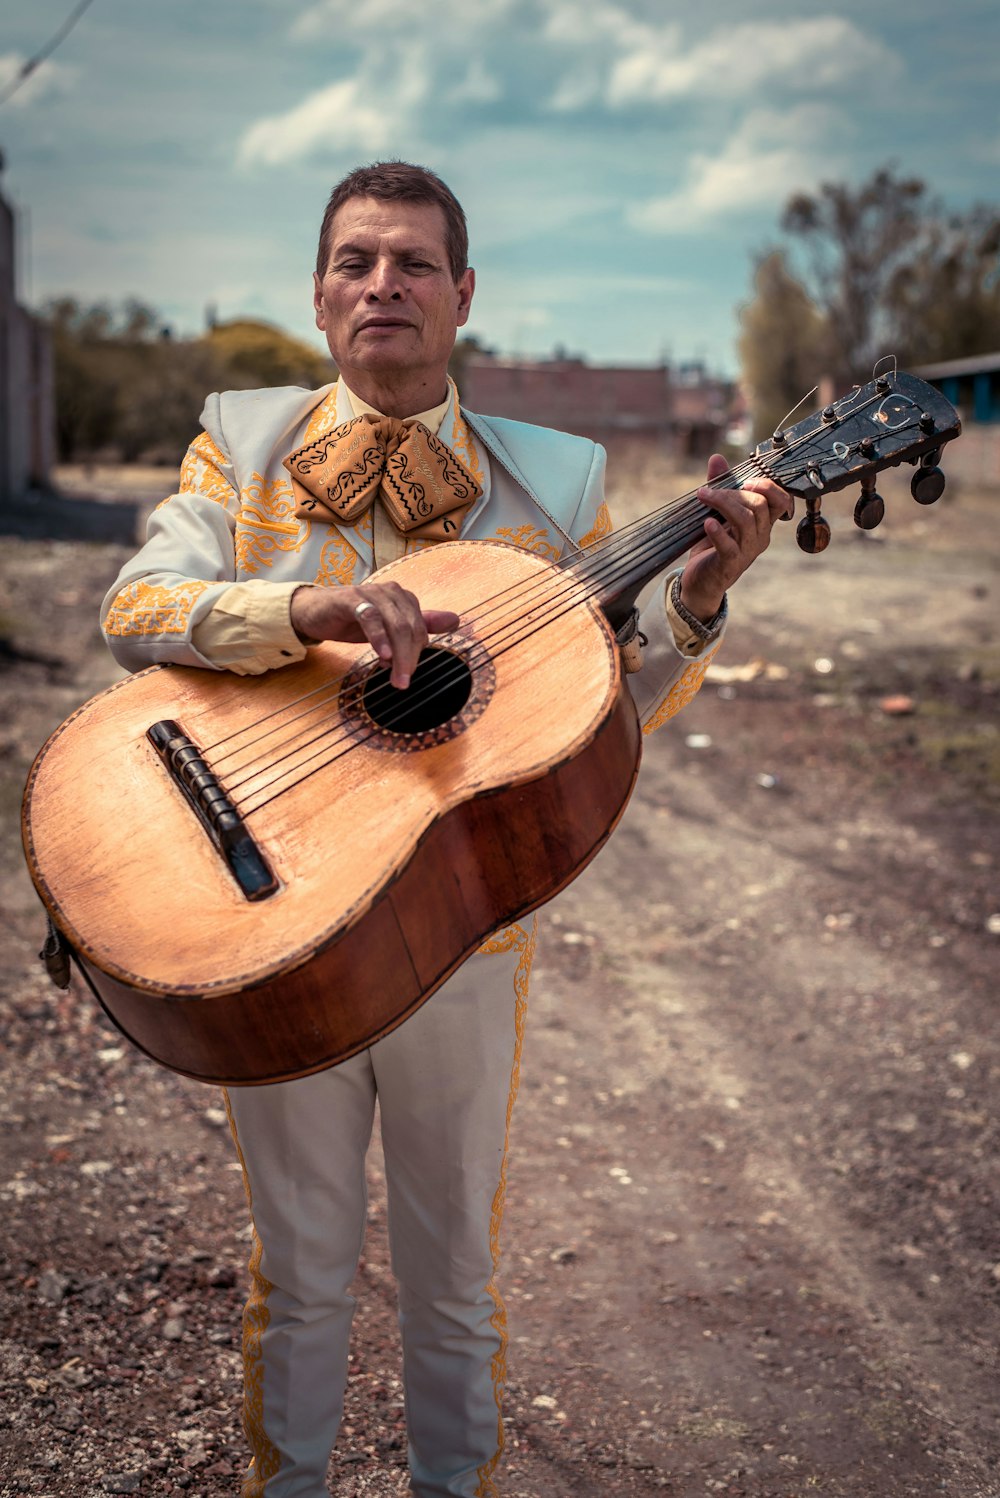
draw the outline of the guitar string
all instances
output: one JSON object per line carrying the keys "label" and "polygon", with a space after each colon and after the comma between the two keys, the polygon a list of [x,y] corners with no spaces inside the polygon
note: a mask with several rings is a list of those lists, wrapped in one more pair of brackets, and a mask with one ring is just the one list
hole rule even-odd
{"label": "guitar string", "polygon": [[[705,513],[700,501],[695,499],[696,491],[690,493],[617,530],[608,540],[586,548],[578,548],[557,562],[561,570],[570,570],[578,564],[599,564],[602,554],[609,553],[613,563],[628,544],[630,533],[639,530],[649,530],[660,517],[670,515],[687,517]],[[227,743],[321,693],[330,694],[338,689],[346,678],[342,677],[320,686],[207,747],[203,753],[213,752]],[[768,473],[768,466],[756,451],[746,460],[698,488],[732,488],[731,480]],[[484,600],[483,605],[494,602],[496,607],[471,617],[471,623],[482,623],[497,611],[501,600],[513,601],[522,590],[526,593],[545,585],[547,578],[516,584]],[[803,433],[779,450],[783,461],[793,452],[820,432],[828,433],[828,426]],[[859,387],[836,404],[848,405],[858,398]],[[657,546],[669,541],[669,532],[658,529],[656,533]],[[243,740],[242,750],[267,737],[267,732],[252,740]],[[322,705],[318,703],[293,719],[283,719],[288,725]],[[858,409],[874,400],[874,395]]]}
{"label": "guitar string", "polygon": [[[538,619],[538,610],[558,605],[567,597],[574,604],[594,596],[611,582],[627,577],[646,549],[652,555],[667,545],[679,545],[682,552],[702,531],[706,508],[697,503],[686,517],[688,531],[680,523],[646,538],[645,548],[598,559],[600,567],[593,566],[595,559],[589,549],[570,559],[584,563],[580,568],[561,568],[555,578],[550,571],[506,591],[509,603],[515,601],[513,594],[533,590],[537,596],[530,601],[517,597],[518,609],[493,624],[492,633],[477,636],[475,643],[484,648],[502,640],[504,632],[530,621],[535,629],[545,626],[546,618]],[[390,728],[418,706],[436,697],[460,679],[463,668],[446,644],[430,672],[425,672],[424,680],[408,691],[395,716],[387,717],[382,726]],[[287,706],[294,707],[312,697],[311,705],[291,718],[285,717],[277,728],[262,734],[215,760],[214,769],[265,739],[308,718],[325,707],[336,697],[344,678],[324,685]],[[331,731],[323,728],[312,739],[302,740],[305,727],[285,741],[291,746],[287,753],[265,763],[249,761],[233,766],[226,777],[231,792]],[[376,687],[366,699],[366,708],[376,711],[392,700],[398,691],[388,683]],[[500,611],[497,606],[485,614],[469,616],[469,622],[479,623]],[[232,777],[249,768],[250,773],[241,780]],[[267,717],[280,716],[282,708]],[[346,735],[356,742],[355,734]]]}
{"label": "guitar string", "polygon": [[[270,735],[267,730],[251,740],[244,735],[264,726],[276,717],[283,717],[285,723],[292,723],[316,710],[323,703],[314,699],[336,693],[347,679],[346,675],[327,681],[206,747],[203,753],[213,753],[240,737],[244,741],[215,762],[220,764]],[[560,581],[568,574],[575,576],[592,573],[597,584],[601,582],[600,567],[606,567],[608,580],[622,560],[632,565],[642,557],[641,548],[627,556],[622,556],[628,543],[627,527],[613,535],[614,546],[602,541],[597,548],[578,549],[556,563]],[[553,584],[552,572],[545,570],[489,596],[480,602],[476,613],[465,616],[466,624],[481,626],[492,620],[507,606],[516,605],[520,612],[537,606],[545,598],[530,595],[543,595]],[[656,532],[657,545],[670,544],[670,528]],[[294,718],[285,717],[290,710],[304,704],[310,704]],[[690,513],[708,513],[704,506],[695,503]],[[644,521],[651,523],[653,517],[647,516]]]}
{"label": "guitar string", "polygon": [[[672,530],[654,529],[653,524],[660,514],[670,513],[681,516],[684,523],[697,517],[698,522],[695,533],[690,539],[696,539],[706,512],[702,503],[687,496],[617,531],[603,547],[579,549],[561,562],[561,570],[568,571],[574,579],[578,578],[594,592],[621,576],[620,564],[624,564],[626,570],[636,564],[637,558],[643,560],[642,551],[654,552],[672,543]],[[289,728],[328,705],[342,683],[334,681],[325,683],[307,694],[226,739],[219,740],[220,746],[283,713],[281,729]],[[532,579],[527,585],[518,584],[494,596],[499,600],[513,601],[521,593],[526,604],[529,592],[544,592],[552,580],[547,572],[540,580]],[[400,710],[404,714],[411,711],[413,703],[421,700],[422,694],[432,687],[436,696],[454,682],[454,675],[448,676],[440,683],[440,670],[435,678],[426,678],[415,693]],[[704,487],[727,488],[731,479],[747,472],[754,472],[757,466],[757,455],[753,454],[748,462],[717,477]],[[252,746],[280,730],[273,729],[243,743],[216,762],[216,769],[225,760],[247,752]],[[645,529],[644,546],[640,551],[626,551],[629,533],[637,529]],[[376,711],[381,704],[380,699],[387,699],[396,689],[389,686],[375,688],[368,703]],[[782,461],[775,473],[778,479],[792,475],[793,469],[788,461],[789,453],[786,449],[781,454]],[[807,432],[788,447],[794,449],[807,445],[816,432]],[[299,742],[296,747],[291,738],[286,741],[294,746],[288,753],[299,751],[315,740],[301,741],[302,733],[308,730],[300,729],[298,733]],[[288,709],[311,700],[312,704],[291,719],[287,717]],[[498,605],[491,610],[485,610],[475,617],[473,622],[481,623],[498,612]],[[230,776],[248,768],[249,761],[233,767]],[[257,777],[268,765],[254,766],[250,778]],[[554,594],[550,600],[535,598],[534,607],[545,601],[559,601],[560,594]],[[455,658],[449,655],[447,660],[441,659],[442,670]],[[677,522],[671,529],[677,534],[684,534]],[[234,789],[247,782],[243,780],[235,782]],[[856,391],[847,399],[856,400]],[[502,623],[506,628],[510,622],[509,618]],[[606,556],[611,568],[604,566]],[[384,726],[392,727],[392,718]]]}
{"label": "guitar string", "polygon": [[[304,760],[300,759],[297,764],[282,772],[264,786],[259,786],[246,797],[247,802],[263,790],[267,790],[278,783],[289,775],[301,771],[295,780],[289,784],[250,808],[245,814],[249,816],[282,794],[339,758],[358,742],[356,736],[351,736],[349,742],[345,743],[346,736],[340,740],[315,751],[313,755]],[[491,659],[495,659],[528,638],[552,619],[560,617],[577,604],[579,598],[571,598],[564,608],[560,610],[558,614],[551,614],[544,620],[525,633],[514,637],[491,652]],[[458,669],[449,675],[444,671],[438,673],[439,677],[445,676],[444,680],[439,679],[432,691],[425,691],[422,698],[425,703],[439,696],[459,679],[463,666],[458,662]],[[299,745],[297,749],[293,749],[290,753],[299,753],[303,750],[335,730],[330,728],[325,735],[321,733],[304,745]],[[372,730],[361,742],[365,742],[380,731],[391,726],[391,722],[386,722]],[[304,770],[304,766],[308,765],[314,760],[325,754],[327,756],[320,764],[314,765],[312,769]],[[255,778],[281,761],[277,761],[266,767],[251,778]],[[330,750],[339,748],[341,744],[345,744],[340,754],[331,754]],[[410,703],[401,704],[401,712],[406,713],[409,709]],[[568,590],[564,597],[568,597],[568,592],[577,590]],[[449,661],[454,661],[454,657],[449,657]]]}
{"label": "guitar string", "polygon": [[[620,550],[623,544],[627,544],[630,532],[649,526],[659,517],[677,513],[686,505],[691,505],[691,514],[703,507],[693,498],[697,491],[691,492],[615,531],[612,535],[586,547],[578,547],[558,560],[555,564],[560,571],[566,571],[579,562],[598,558],[607,552]],[[481,623],[497,612],[502,603],[518,601],[522,591],[526,594],[550,581],[549,573],[510,585],[479,602],[480,612],[468,618],[471,623]],[[213,752],[229,742],[321,692],[340,687],[346,679],[346,675],[327,682],[207,746],[203,752]],[[733,487],[725,482],[735,477],[750,477],[754,471],[750,460],[698,487]],[[492,610],[485,607],[494,604]]]}
{"label": "guitar string", "polygon": [[[457,683],[466,667],[453,654],[442,655],[435,664],[437,668],[433,675],[427,675],[417,692],[400,702],[396,713],[385,718],[382,723],[368,734],[362,742],[383,729],[390,729],[409,714],[415,704],[431,702]],[[303,735],[308,729],[299,730],[296,741],[286,740],[291,746],[285,754],[266,762],[259,763],[245,779],[231,784],[231,789],[235,790],[274,768],[293,755],[301,756],[311,745],[327,737],[336,730],[336,724],[315,734],[312,738],[303,740]],[[594,572],[593,568],[585,565],[594,562],[593,553],[589,550],[578,554],[583,559],[585,567],[578,572],[571,573],[575,585],[556,593],[552,593],[549,598],[539,597],[534,604],[535,609],[545,606],[559,605],[563,599],[569,599],[569,608],[579,602],[579,582],[590,585],[592,594],[595,590],[593,586],[593,577],[585,575]],[[690,535],[685,535],[681,550],[685,549],[702,532],[706,509],[700,504],[685,507],[681,501],[675,508],[686,508],[687,514],[686,518],[693,521],[697,515],[697,521]],[[503,643],[501,648],[494,648],[492,653],[494,657],[529,637],[548,622],[547,618],[530,620],[531,627]],[[522,614],[515,619],[508,617],[497,631],[482,644],[501,641],[503,630],[517,629],[524,621]],[[635,564],[635,553],[611,558],[613,571],[623,562],[625,575]],[[351,745],[358,742],[356,733],[335,741],[315,754],[335,749],[348,738]],[[272,781],[263,786],[258,785],[250,794],[250,798],[290,774],[292,769],[283,771]],[[660,533],[649,538],[649,544],[655,552],[664,545],[664,534]],[[378,696],[394,693],[396,689],[389,687],[383,689],[376,688],[371,698],[371,706],[375,705]],[[778,478],[790,476],[794,469],[784,460],[777,472]],[[601,584],[606,586],[609,573],[605,568],[603,574],[599,572],[594,573]],[[328,686],[328,697],[312,708],[326,705],[333,693]],[[679,535],[684,534],[681,527],[675,525],[674,529]],[[560,617],[567,610],[563,608],[553,617]],[[310,762],[299,757],[298,766]],[[731,475],[720,475],[718,479],[723,480]],[[546,573],[545,582],[551,581],[550,575]],[[303,718],[309,715],[308,711],[298,716]],[[517,592],[516,587],[507,592]],[[814,434],[806,434],[806,440]],[[255,810],[265,803],[259,803]],[[720,482],[715,487],[723,487]]]}
{"label": "guitar string", "polygon": [[[622,559],[629,566],[644,559],[642,552],[671,544],[671,530],[656,524],[662,517],[671,516],[674,528],[695,516],[705,518],[706,508],[696,497],[697,490],[685,495],[617,530],[606,540],[585,548],[578,548],[559,560],[558,569],[606,586],[612,575],[609,571],[602,576],[600,570],[606,559],[614,570]],[[236,738],[244,737],[238,753],[269,736],[266,732],[251,740],[245,740],[245,734],[321,694],[328,696],[337,691],[346,678],[342,677],[320,686],[208,746],[203,753],[213,752]],[[482,624],[496,614],[504,601],[528,604],[530,593],[544,590],[551,580],[547,573],[541,577],[515,584],[483,600],[478,614],[469,617],[471,623]],[[747,460],[698,487],[721,489],[732,487],[732,480],[761,475],[759,461],[755,453]],[[645,532],[640,551],[626,552],[635,531]],[[316,710],[322,703],[315,703],[294,719],[283,718],[287,725]],[[795,448],[809,439],[812,434],[804,434],[788,447]],[[492,610],[484,606],[494,603]]]}
{"label": "guitar string", "polygon": [[[380,724],[381,728],[391,728],[413,710],[413,705],[421,700],[430,701],[439,698],[442,692],[449,689],[457,680],[466,667],[452,655],[438,657],[434,664],[436,669],[425,677],[420,689],[403,703],[398,704],[396,714],[391,714]],[[235,790],[251,781],[260,781],[260,776],[297,754],[299,765],[303,763],[301,756],[313,743],[330,736],[331,729],[324,730],[310,738],[302,738],[309,730],[304,727],[297,730],[294,738],[286,738],[285,742],[291,746],[282,756],[272,757],[270,763],[260,762],[250,768],[250,773],[242,780],[237,780],[231,787]],[[603,567],[603,558],[599,556],[596,561],[591,551],[582,554],[583,565],[572,569],[571,574],[573,585],[569,591],[574,602],[578,601],[578,580],[594,594],[597,590],[597,584],[606,585],[609,570]],[[676,534],[684,534],[684,542],[674,554],[678,555],[703,531],[704,510],[699,507],[693,512],[691,505],[682,501],[670,507],[674,513],[681,512],[687,518],[698,512],[698,522],[689,536],[677,524],[673,528]],[[611,571],[617,571],[620,559],[627,570],[635,565],[635,553],[626,553],[622,544],[614,544],[616,538],[612,538],[611,551]],[[520,635],[520,639],[525,639],[545,624],[545,619],[537,620],[537,608],[543,604],[558,604],[564,594],[554,593],[547,599],[543,597],[536,600],[536,618],[531,621],[532,627]],[[653,551],[662,550],[670,534],[661,532],[650,535],[647,525],[647,540]],[[326,704],[332,694],[331,688],[326,686],[326,698],[314,703],[312,708],[300,713],[294,721],[299,721]],[[784,477],[786,471],[791,472],[787,461],[788,455],[786,450],[782,455],[782,461],[777,469],[777,477]],[[377,697],[395,689],[390,687],[383,689],[376,688],[369,705],[377,711]],[[807,445],[816,433],[815,429],[802,435],[795,443],[796,447]],[[733,469],[726,474],[717,476],[715,487],[723,487],[733,476]],[[286,730],[290,726],[287,717],[275,732]],[[501,628],[508,630],[513,626],[513,621],[506,619]],[[272,781],[263,786],[257,784],[256,793],[277,782]],[[287,777],[291,770],[280,771],[279,779]],[[249,766],[235,766],[235,774]],[[251,746],[245,742],[243,746],[243,753]],[[517,588],[508,590],[508,594],[516,594]],[[663,563],[664,567],[672,558],[666,557]],[[499,640],[500,636],[495,630],[493,638]],[[336,740],[333,745],[328,745],[327,749],[337,747]],[[521,625],[522,620],[519,616],[516,627]],[[516,635],[514,641],[508,641],[508,645],[518,641]],[[856,399],[856,391],[851,399]]]}

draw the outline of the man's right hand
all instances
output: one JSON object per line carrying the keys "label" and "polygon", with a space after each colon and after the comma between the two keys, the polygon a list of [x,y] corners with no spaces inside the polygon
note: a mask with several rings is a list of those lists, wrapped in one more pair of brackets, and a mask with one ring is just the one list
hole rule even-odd
{"label": "man's right hand", "polygon": [[369,642],[381,660],[392,667],[391,683],[398,688],[407,688],[421,652],[428,644],[430,635],[448,632],[458,627],[459,615],[448,611],[422,610],[417,597],[394,582],[371,583],[358,587],[348,586],[331,588],[309,585],[298,588],[292,596],[290,616],[292,626],[301,639],[313,642],[329,640],[357,643]]}

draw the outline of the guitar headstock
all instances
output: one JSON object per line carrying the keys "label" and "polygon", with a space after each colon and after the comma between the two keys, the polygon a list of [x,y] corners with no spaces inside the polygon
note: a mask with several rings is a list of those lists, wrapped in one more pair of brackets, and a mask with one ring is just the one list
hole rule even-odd
{"label": "guitar headstock", "polygon": [[806,512],[797,529],[798,544],[809,553],[823,550],[830,540],[830,527],[820,512],[820,497],[857,481],[863,490],[854,511],[855,524],[872,530],[882,519],[885,505],[875,489],[876,473],[906,461],[916,465],[910,489],[918,503],[931,504],[942,495],[945,480],[937,461],[943,444],[959,435],[962,425],[952,405],[932,386],[914,376],[893,370],[853,390],[819,412],[761,442],[752,455],[752,466],[806,502]]}

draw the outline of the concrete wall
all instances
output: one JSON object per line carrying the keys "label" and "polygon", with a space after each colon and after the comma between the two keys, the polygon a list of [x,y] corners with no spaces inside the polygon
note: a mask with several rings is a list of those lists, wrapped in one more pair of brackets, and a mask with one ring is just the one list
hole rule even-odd
{"label": "concrete wall", "polygon": [[54,377],[51,341],[46,326],[17,303],[16,284],[17,224],[12,206],[0,195],[0,505],[13,503],[26,489],[47,487],[55,457]]}

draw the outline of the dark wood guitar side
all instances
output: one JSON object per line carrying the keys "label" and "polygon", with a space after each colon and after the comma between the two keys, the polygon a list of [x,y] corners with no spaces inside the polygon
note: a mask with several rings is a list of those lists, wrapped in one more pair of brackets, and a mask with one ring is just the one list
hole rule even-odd
{"label": "dark wood guitar side", "polygon": [[[342,679],[367,653],[360,647],[326,644],[300,665],[252,680],[186,668],[154,666],[94,698],[55,733],[34,762],[25,803],[24,840],[30,871],[47,909],[107,1012],[126,1035],[155,1059],[195,1079],[230,1084],[264,1083],[306,1075],[354,1054],[404,1021],[491,932],[549,899],[597,853],[625,808],[636,776],[641,738],[611,632],[596,604],[583,602],[505,650],[502,637],[467,706],[442,729],[372,735]],[[203,749],[235,733],[250,746],[229,758],[215,750],[221,780],[237,783],[239,759],[277,763],[246,778],[238,794],[247,805],[264,798],[263,779],[290,769],[272,744],[298,733],[301,698],[326,684],[293,758],[303,778],[244,819],[277,885],[271,894],[249,898],[147,736],[152,724],[170,720]],[[427,605],[471,610],[478,600],[552,576],[563,594],[567,585],[550,563],[505,544],[454,542],[391,565]],[[333,745],[332,763],[310,774],[314,732]],[[446,641],[460,653],[478,649],[460,633]]]}

